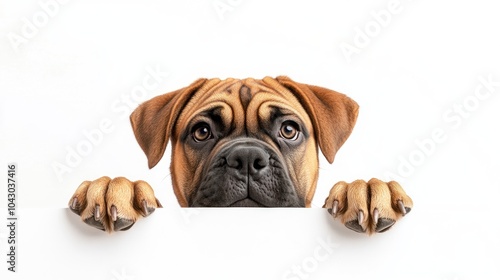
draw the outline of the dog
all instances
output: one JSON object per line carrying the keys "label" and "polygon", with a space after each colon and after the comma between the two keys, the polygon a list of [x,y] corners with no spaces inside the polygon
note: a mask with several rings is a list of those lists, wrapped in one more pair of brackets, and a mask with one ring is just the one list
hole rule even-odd
{"label": "dog", "polygon": [[[322,87],[298,83],[285,76],[257,79],[199,79],[186,87],[151,99],[140,105],[129,117],[137,141],[147,157],[149,168],[153,168],[161,159],[170,140],[172,148],[171,169],[173,190],[181,207],[310,207],[318,179],[319,159],[319,148],[330,164],[334,161],[336,153],[352,132],[358,113],[358,104],[346,95]],[[139,218],[148,216],[161,205],[150,185],[144,181],[131,181],[123,177],[114,178],[102,177],[92,181],[83,181],[69,201],[69,208],[81,217],[84,222],[99,229],[110,232],[130,229]],[[339,182],[333,186],[323,206],[334,218],[338,218],[347,227],[357,232],[370,234],[387,230],[412,209],[414,203],[397,182],[384,182],[375,178],[368,181],[358,180],[351,183]]]}

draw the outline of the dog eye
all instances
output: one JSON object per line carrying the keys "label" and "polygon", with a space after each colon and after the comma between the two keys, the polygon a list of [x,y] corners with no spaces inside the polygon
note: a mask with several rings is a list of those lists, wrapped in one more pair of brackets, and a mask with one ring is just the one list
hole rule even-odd
{"label": "dog eye", "polygon": [[200,142],[205,141],[211,138],[212,134],[209,124],[203,123],[194,128],[192,134],[193,139],[197,142]]}
{"label": "dog eye", "polygon": [[297,124],[291,121],[287,121],[283,123],[280,129],[280,136],[283,138],[294,141],[295,139],[296,141],[298,137],[300,132]]}

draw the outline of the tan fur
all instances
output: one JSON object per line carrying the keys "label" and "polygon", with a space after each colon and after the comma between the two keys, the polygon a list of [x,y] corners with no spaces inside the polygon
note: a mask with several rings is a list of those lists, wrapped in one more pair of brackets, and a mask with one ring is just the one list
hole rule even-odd
{"label": "tan fur", "polygon": [[[283,75],[276,78],[266,77],[262,80],[252,79],[200,79],[186,87],[154,98],[140,105],[132,114],[130,118],[136,139],[147,157],[148,165],[151,169],[161,160],[170,139],[172,150],[171,169],[173,190],[181,207],[188,207],[188,199],[200,181],[203,167],[228,139],[244,134],[255,135],[278,151],[278,147],[269,136],[260,131],[259,122],[270,118],[272,106],[283,108],[299,118],[311,135],[296,153],[288,154],[283,158],[298,194],[305,199],[305,206],[309,208],[316,189],[318,177],[318,146],[329,163],[333,162],[336,153],[352,132],[358,113],[358,104],[345,95],[325,88],[298,83]],[[88,223],[95,214],[96,204],[100,205],[99,217],[106,230],[113,231],[112,206],[117,207],[119,218],[135,222],[140,217],[145,215],[142,204],[145,200],[149,208],[162,207],[150,186],[144,181],[132,182],[124,178],[114,178],[103,177],[91,182],[87,181],[82,183],[69,203],[70,207]],[[393,182],[387,184],[372,178],[368,183],[360,180],[351,183],[339,182],[331,190],[324,207],[331,209],[335,199],[338,204],[338,216],[344,224],[357,218],[361,209],[365,214],[362,223],[362,228],[370,233],[377,227],[371,217],[375,207],[383,218],[397,219],[402,215],[397,212],[397,201],[401,200],[411,208],[411,200],[397,183]],[[225,126],[234,128],[227,139],[220,139],[208,157],[199,153],[183,143],[180,139],[184,130],[194,123],[204,119],[199,113],[216,106],[221,108],[220,114]]]}

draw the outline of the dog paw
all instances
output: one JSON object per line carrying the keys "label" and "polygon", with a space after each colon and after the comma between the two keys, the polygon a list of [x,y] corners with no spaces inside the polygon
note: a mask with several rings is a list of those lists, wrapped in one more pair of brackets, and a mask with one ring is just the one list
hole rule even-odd
{"label": "dog paw", "polygon": [[138,181],[132,182],[125,178],[119,177],[112,179],[108,177],[102,177],[93,181],[84,181],[77,189],[69,202],[69,208],[75,213],[80,216],[85,223],[100,230],[111,232],[116,231],[122,231],[130,229],[140,217],[146,217],[153,213],[156,208],[162,208],[161,204],[155,197],[154,192],[150,185],[143,181]]}
{"label": "dog paw", "polygon": [[358,180],[351,183],[339,182],[333,186],[323,208],[327,208],[328,212],[335,218],[339,218],[345,226],[354,231],[368,234],[384,232],[392,227],[396,221],[410,212],[413,206],[413,202],[398,183],[393,181],[386,183],[377,179],[372,179],[367,182],[362,180]]}

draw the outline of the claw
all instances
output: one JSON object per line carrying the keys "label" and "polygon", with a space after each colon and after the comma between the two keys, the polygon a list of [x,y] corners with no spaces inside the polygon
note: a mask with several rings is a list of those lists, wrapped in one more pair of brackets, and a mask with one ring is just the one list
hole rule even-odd
{"label": "claw", "polygon": [[338,210],[338,202],[339,204],[338,200],[334,200],[332,208],[332,212],[331,213],[333,217],[336,217]]}
{"label": "claw", "polygon": [[96,205],[95,207],[94,216],[95,220],[98,221],[100,220],[100,205]]}
{"label": "claw", "polygon": [[75,197],[72,202],[71,206],[70,207],[75,210],[77,206],[78,201],[76,197]]}
{"label": "claw", "polygon": [[366,230],[362,225],[364,218],[364,214],[362,210],[359,210],[357,220],[352,220],[348,222],[345,223],[345,226],[350,229],[361,233],[366,232]]}
{"label": "claw", "polygon": [[364,218],[364,214],[362,210],[359,210],[358,217],[358,224],[361,226],[363,222]]}
{"label": "claw", "polygon": [[145,215],[146,216],[150,215],[149,214],[147,205],[146,200],[143,200],[142,205],[143,211]]}
{"label": "claw", "polygon": [[374,224],[377,224],[379,219],[379,212],[377,208],[375,208],[373,212],[373,216]]}
{"label": "claw", "polygon": [[69,209],[74,213],[78,215],[80,215],[80,209],[78,209],[78,199],[75,197],[74,197],[69,206]]}
{"label": "claw", "polygon": [[159,208],[163,208],[162,204],[160,202],[157,198],[156,201],[158,209]]}
{"label": "claw", "polygon": [[403,216],[405,216],[407,213],[406,209],[403,202],[401,201],[403,200],[399,200],[397,201],[398,207]]}
{"label": "claw", "polygon": [[117,219],[117,208],[113,205],[112,204],[110,211],[111,209],[111,214],[112,220],[114,223]]}

